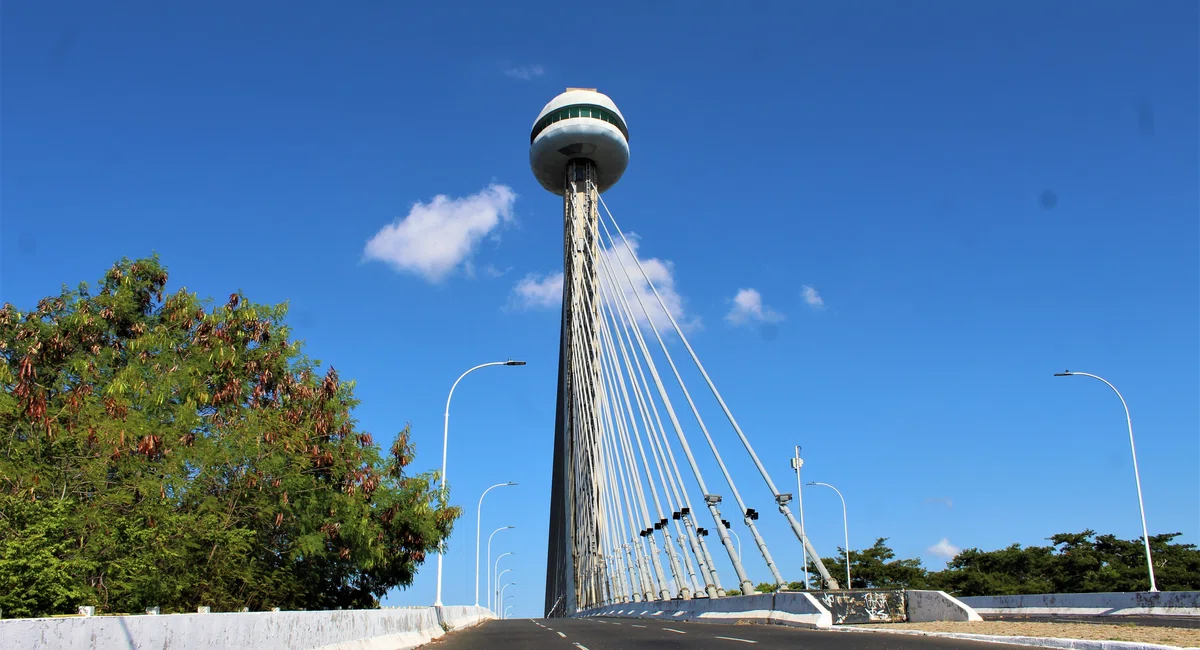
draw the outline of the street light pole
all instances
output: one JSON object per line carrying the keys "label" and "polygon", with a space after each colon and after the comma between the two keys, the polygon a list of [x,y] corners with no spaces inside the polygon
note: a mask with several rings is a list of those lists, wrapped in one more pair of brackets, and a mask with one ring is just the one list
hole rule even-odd
{"label": "street light pole", "polygon": [[491,490],[498,487],[518,485],[514,482],[507,482],[494,485],[486,489],[481,495],[477,509],[477,515],[475,565],[475,606],[479,607],[479,585],[478,581],[479,577],[480,559],[479,554],[480,544],[481,509],[484,496]]}
{"label": "street light pole", "polygon": [[497,608],[503,608],[504,591],[508,586],[515,585],[515,582],[509,582],[504,585],[499,591],[498,599],[498,603]]}
{"label": "street light pole", "polygon": [[[795,456],[792,461],[792,467],[795,469],[797,481],[797,500],[800,519],[801,536],[805,536],[805,530],[802,494],[801,471],[803,461],[800,454],[801,450],[801,446],[795,446]],[[808,558],[806,545],[802,544],[802,558],[804,581],[804,590],[809,589]]]}
{"label": "street light pole", "polygon": [[508,617],[508,610],[512,608],[513,606],[511,605],[507,605],[509,606],[506,606],[503,614],[502,619],[507,619]]}
{"label": "street light pole", "polygon": [[[496,592],[493,593],[492,604],[494,607],[498,608],[499,604],[495,596],[499,588],[499,575],[503,575],[500,572],[497,576],[499,560],[505,556],[514,554],[514,552],[507,552],[497,556],[492,573],[495,577],[492,583],[496,588]],[[496,609],[492,609],[493,613],[495,613]],[[510,568],[505,571],[511,570]]]}
{"label": "street light pole", "polygon": [[[498,588],[495,600],[496,611],[501,611],[502,606],[499,597],[499,590]],[[500,577],[513,570],[510,568],[506,568],[505,570],[500,572],[497,574],[496,583],[497,587],[499,587],[499,581]]]}
{"label": "street light pole", "polygon": [[1055,373],[1055,377],[1078,375],[1094,378],[1104,383],[1116,393],[1124,408],[1126,416],[1135,475],[1135,482],[1143,532],[1143,538],[1150,583],[1150,592],[1157,592],[1157,589],[1150,547],[1138,467],[1131,419],[1128,406],[1123,397],[1114,385],[1099,376],[1084,372],[1075,372],[1067,370],[1062,373]]}
{"label": "street light pole", "polygon": [[[524,361],[509,360],[502,362],[490,362],[476,366],[466,371],[454,382],[447,398],[444,422],[443,452],[439,493],[441,498],[445,500],[446,492],[446,472],[448,444],[448,424],[450,403],[455,389],[460,381],[470,373],[481,368],[492,366],[518,366],[525,365]],[[437,576],[436,593],[434,606],[442,606],[443,545],[444,539],[438,544],[437,565]]]}
{"label": "street light pole", "polygon": [[838,495],[843,507],[843,516],[845,540],[846,571],[847,577],[846,588],[848,591],[852,587],[850,571],[850,551],[848,539],[848,527],[846,509],[846,504],[842,493],[833,486],[829,484],[820,482],[811,482],[807,485],[816,485],[828,487],[834,490]]}
{"label": "street light pole", "polygon": [[[503,530],[515,528],[510,524],[509,526],[503,526],[493,531],[489,537],[487,549],[487,559],[489,564],[492,564],[490,550],[492,538],[497,533]],[[492,579],[493,571],[489,571],[487,575],[487,599],[488,597],[487,605],[490,610],[492,606]]]}
{"label": "street light pole", "polygon": [[742,549],[741,545],[740,538],[734,530],[730,527],[726,527],[726,530],[731,533],[734,537],[737,543],[738,555],[738,559],[740,563],[742,560]]}

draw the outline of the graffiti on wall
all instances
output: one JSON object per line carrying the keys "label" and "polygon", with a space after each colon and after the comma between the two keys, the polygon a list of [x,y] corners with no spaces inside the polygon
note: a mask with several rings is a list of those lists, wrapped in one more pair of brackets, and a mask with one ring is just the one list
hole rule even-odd
{"label": "graffiti on wall", "polygon": [[812,593],[825,608],[830,610],[834,625],[876,623],[905,622],[907,618],[905,593],[901,590],[848,590],[846,591],[820,591]]}

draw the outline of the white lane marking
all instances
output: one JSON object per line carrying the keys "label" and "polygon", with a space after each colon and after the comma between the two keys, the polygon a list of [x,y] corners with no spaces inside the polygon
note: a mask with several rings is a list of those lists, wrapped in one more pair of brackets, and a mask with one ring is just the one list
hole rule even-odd
{"label": "white lane marking", "polygon": [[676,633],[682,634],[686,634],[686,632],[670,628],[661,628],[664,630]]}
{"label": "white lane marking", "polygon": [[566,638],[566,635],[560,631],[556,633],[559,634],[560,637],[565,638]]}
{"label": "white lane marking", "polygon": [[617,622],[612,622],[611,624],[617,625],[621,625],[621,623]]}
{"label": "white lane marking", "polygon": [[757,641],[731,637],[717,636],[714,638],[726,640],[735,641],[746,643],[755,644],[757,643]]}
{"label": "white lane marking", "polygon": [[587,650],[589,649],[577,642],[573,644],[582,650]]}
{"label": "white lane marking", "polygon": [[646,626],[644,625],[632,624],[632,627],[642,628],[646,628]]}

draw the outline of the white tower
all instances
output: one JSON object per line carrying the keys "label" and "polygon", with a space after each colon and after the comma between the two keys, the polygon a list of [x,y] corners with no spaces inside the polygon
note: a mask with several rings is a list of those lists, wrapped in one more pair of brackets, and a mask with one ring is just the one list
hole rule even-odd
{"label": "white tower", "polygon": [[601,526],[600,494],[596,482],[600,474],[600,421],[594,406],[599,403],[597,391],[601,385],[598,313],[598,196],[618,182],[629,162],[628,131],[623,116],[609,97],[592,89],[570,88],[547,103],[534,122],[530,138],[530,166],[542,187],[563,198],[564,252],[564,283],[547,578],[546,609],[547,616],[569,614],[607,599],[600,542]]}

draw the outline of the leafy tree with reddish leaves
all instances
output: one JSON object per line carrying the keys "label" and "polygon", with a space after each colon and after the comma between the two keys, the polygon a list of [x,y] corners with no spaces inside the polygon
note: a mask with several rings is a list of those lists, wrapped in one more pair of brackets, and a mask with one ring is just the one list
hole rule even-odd
{"label": "leafy tree with reddish leaves", "polygon": [[6,303],[0,311],[0,604],[7,617],[68,613],[86,603],[108,612],[136,612],[153,605],[165,611],[194,611],[199,604],[222,610],[359,608],[375,606],[387,589],[411,584],[415,571],[449,534],[461,510],[440,497],[433,473],[408,474],[414,451],[406,426],[386,455],[353,420],[353,384],[304,357],[285,324],[286,307],[253,304],[238,292],[216,308],[183,289],[167,295],[167,272],[156,257],[116,263],[93,290],[85,284],[40,301],[26,313]]}

